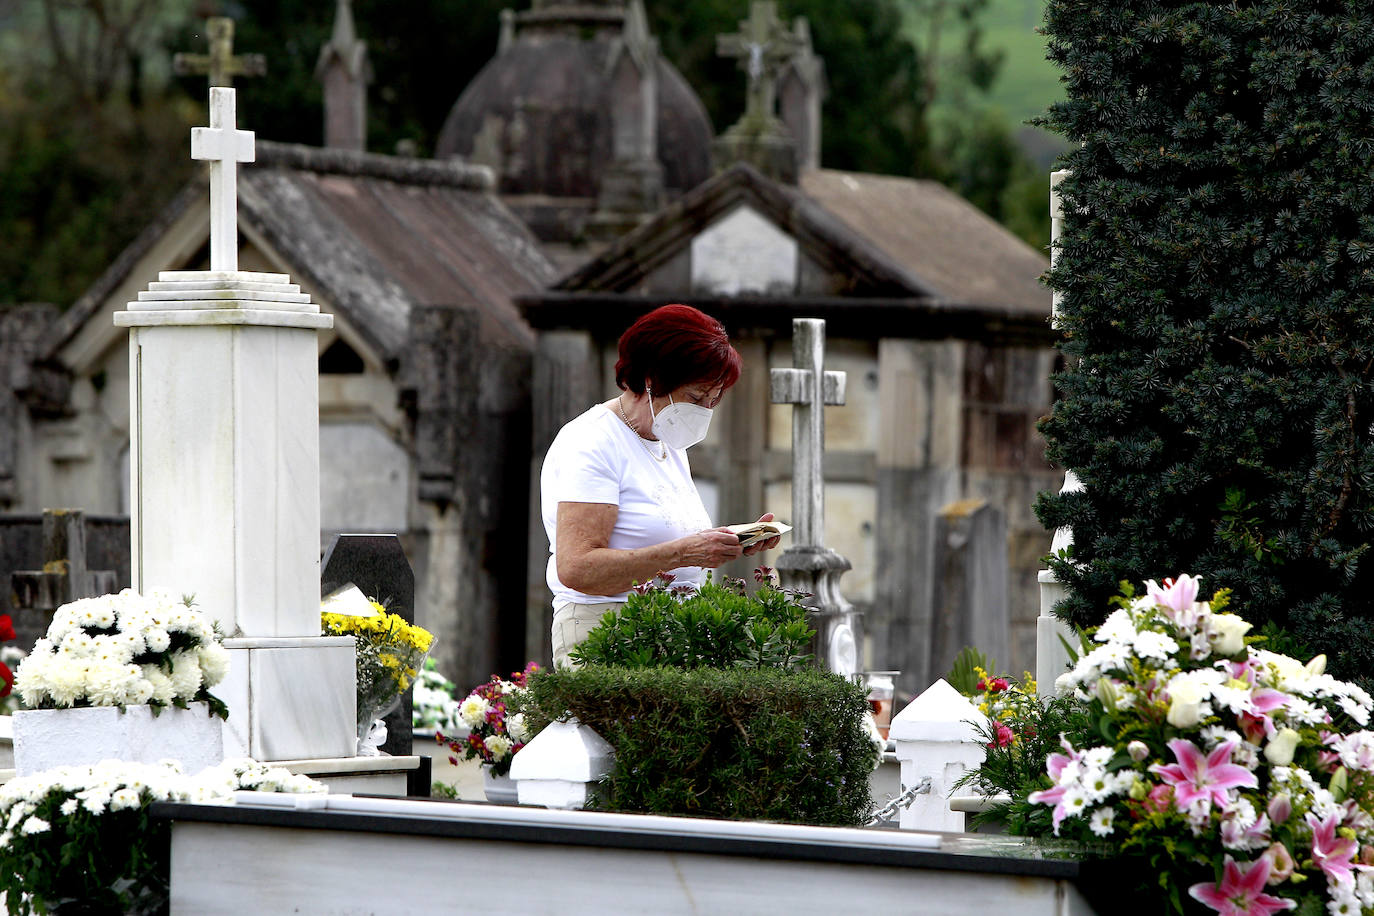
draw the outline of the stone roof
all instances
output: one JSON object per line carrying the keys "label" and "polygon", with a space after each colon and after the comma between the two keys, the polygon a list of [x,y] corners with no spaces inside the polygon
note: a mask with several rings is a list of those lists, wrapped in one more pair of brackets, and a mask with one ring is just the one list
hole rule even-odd
{"label": "stone roof", "polygon": [[705,227],[746,201],[793,237],[807,255],[846,280],[844,295],[909,301],[917,299],[947,308],[991,309],[999,315],[1022,314],[1037,320],[1050,316],[1051,293],[1038,279],[1049,267],[1049,260],[939,183],[899,177],[821,170],[804,173],[799,187],[790,187],[769,179],[748,165],[738,164],[711,179],[615,242],[599,255],[560,280],[553,289],[568,292],[625,293],[635,289],[642,279],[680,252]]}
{"label": "stone roof", "polygon": [[938,182],[892,176],[819,169],[801,175],[801,190],[845,226],[920,278],[939,298],[956,303],[980,306],[1017,306],[1049,316],[1052,293],[1038,278],[1050,268],[1048,258],[1008,231],[976,207]]}
{"label": "stone roof", "polygon": [[[472,308],[487,339],[528,349],[533,335],[512,303],[512,296],[546,286],[556,273],[533,237],[494,195],[491,171],[452,160],[440,162],[257,141],[257,161],[240,169],[238,213],[242,233],[256,234],[288,264],[294,278],[317,290],[386,361],[398,360],[406,342],[411,308],[428,304]],[[207,192],[204,177],[197,177],[156,217],[89,290],[62,317],[48,337],[45,352],[54,353],[99,311],[159,238]]]}

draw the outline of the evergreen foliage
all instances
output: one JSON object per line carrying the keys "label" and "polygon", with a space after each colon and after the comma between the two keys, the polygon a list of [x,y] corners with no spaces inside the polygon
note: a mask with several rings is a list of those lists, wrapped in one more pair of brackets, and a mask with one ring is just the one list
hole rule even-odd
{"label": "evergreen foliage", "polygon": [[571,716],[596,731],[616,749],[614,771],[598,786],[597,807],[608,810],[848,826],[863,824],[871,804],[868,780],[878,750],[861,723],[868,707],[866,689],[834,674],[813,669],[790,671],[767,668],[710,669],[592,667],[541,671],[531,676],[526,713],[535,732],[555,719]]}
{"label": "evergreen foliage", "polygon": [[1374,387],[1374,39],[1374,8],[1361,0],[1254,0],[1227,2],[1048,0],[1046,26],[1051,58],[1063,68],[1068,100],[1052,107],[1047,123],[1079,146],[1065,157],[1064,227],[1051,285],[1063,295],[1059,319],[1070,367],[1056,378],[1063,396],[1042,426],[1052,460],[1078,472],[1084,492],[1042,496],[1036,510],[1046,527],[1073,526],[1074,552],[1051,563],[1071,593],[1057,611],[1080,627],[1097,623],[1119,582],[1189,572],[1203,576],[1205,588],[1232,587],[1257,624],[1270,620],[1330,657],[1335,675],[1367,674],[1374,665],[1374,642],[1368,624],[1374,558],[1367,557],[1374,525]]}
{"label": "evergreen foliage", "polygon": [[579,664],[617,665],[638,668],[669,666],[681,668],[775,668],[797,671],[811,659],[808,649],[814,633],[796,593],[765,584],[749,595],[742,580],[727,579],[723,584],[708,580],[698,589],[675,590],[659,581],[635,588],[619,611],[607,612],[600,623],[570,655]]}

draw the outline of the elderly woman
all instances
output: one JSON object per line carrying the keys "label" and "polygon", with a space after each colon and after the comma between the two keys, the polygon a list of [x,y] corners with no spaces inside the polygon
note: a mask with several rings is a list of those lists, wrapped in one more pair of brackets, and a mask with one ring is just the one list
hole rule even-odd
{"label": "elderly woman", "polygon": [[[546,453],[541,476],[542,514],[551,549],[546,580],[554,595],[552,637],[554,665],[567,666],[568,656],[607,611],[618,609],[633,584],[649,581],[660,572],[672,573],[675,585],[698,585],[705,579],[705,570],[777,545],[778,537],[742,550],[737,535],[713,526],[692,480],[685,450],[705,438],[714,408],[740,376],[741,360],[718,321],[686,305],[665,305],[639,319],[621,336],[615,377],[622,394],[592,407],[563,426]],[[771,512],[759,520],[772,521]]]}

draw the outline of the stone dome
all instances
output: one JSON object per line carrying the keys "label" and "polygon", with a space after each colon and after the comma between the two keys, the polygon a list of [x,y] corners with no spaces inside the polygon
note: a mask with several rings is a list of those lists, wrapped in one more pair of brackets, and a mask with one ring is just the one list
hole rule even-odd
{"label": "stone dome", "polygon": [[[449,113],[437,143],[436,158],[456,155],[497,169],[501,194],[596,200],[603,177],[612,160],[612,55],[626,28],[626,5],[612,0],[584,0],[576,4],[535,0],[535,8],[505,20],[500,50],[467,87]],[[655,50],[657,149],[664,190],[673,198],[711,176],[712,127],[701,101],[682,75]]]}

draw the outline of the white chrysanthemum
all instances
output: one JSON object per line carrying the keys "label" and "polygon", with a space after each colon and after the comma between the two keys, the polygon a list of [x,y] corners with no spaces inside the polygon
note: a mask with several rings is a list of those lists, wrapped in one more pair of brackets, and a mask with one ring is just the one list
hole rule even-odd
{"label": "white chrysanthemum", "polygon": [[1076,786],[1067,790],[1061,799],[1068,816],[1082,815],[1088,804],[1088,797],[1082,788]]}
{"label": "white chrysanthemum", "polygon": [[1172,657],[1179,649],[1179,644],[1172,638],[1164,634],[1148,630],[1136,634],[1132,642],[1136,654],[1143,658],[1151,658],[1163,661]]}
{"label": "white chrysanthemum", "polygon": [[110,661],[120,664],[126,664],[131,661],[135,653],[128,641],[119,634],[96,636],[93,641],[94,645],[91,654],[91,658],[103,661]]}
{"label": "white chrysanthemum", "polygon": [[484,744],[493,757],[495,761],[500,761],[509,753],[513,745],[510,739],[503,735],[491,735],[484,740]]}
{"label": "white chrysanthemum", "polygon": [[517,713],[507,718],[506,725],[507,731],[512,740],[518,743],[526,743],[530,738],[528,726],[524,713]]}
{"label": "white chrysanthemum", "polygon": [[173,657],[171,679],[175,693],[178,697],[190,700],[197,694],[202,685],[203,677],[197,656],[191,652],[180,652]]}
{"label": "white chrysanthemum", "polygon": [[1131,643],[1136,633],[1136,627],[1130,612],[1125,609],[1118,609],[1110,615],[1094,635],[1094,639],[1099,642],[1108,642]]}
{"label": "white chrysanthemum", "polygon": [[218,643],[210,642],[199,648],[197,652],[205,686],[210,687],[220,683],[228,673],[230,665],[230,653]]}
{"label": "white chrysanthemum", "polygon": [[1362,726],[1369,724],[1370,716],[1370,709],[1352,696],[1340,696],[1337,701],[1339,707],[1357,723]]}
{"label": "white chrysanthemum", "polygon": [[89,790],[78,794],[83,808],[93,814],[99,815],[104,813],[110,800],[110,793]]}
{"label": "white chrysanthemum", "polygon": [[474,694],[465,698],[460,705],[459,714],[465,724],[472,728],[477,728],[485,721],[490,705],[486,699]]}
{"label": "white chrysanthemum", "polygon": [[79,806],[78,800],[74,798],[67,798],[62,804],[59,809],[61,814],[65,816],[69,816],[75,813]]}
{"label": "white chrysanthemum", "polygon": [[1307,725],[1321,725],[1327,720],[1327,713],[1323,708],[1299,697],[1292,697],[1287,704],[1287,713],[1290,719]]}
{"label": "white chrysanthemum", "polygon": [[149,664],[142,666],[142,676],[144,681],[148,683],[151,690],[150,702],[163,706],[170,705],[176,696],[176,691],[172,681],[164,671],[156,665]]}
{"label": "white chrysanthemum", "polygon": [[1101,807],[1094,811],[1089,820],[1089,827],[1095,835],[1102,837],[1110,836],[1113,831],[1113,822],[1116,811],[1111,807]]}
{"label": "white chrysanthemum", "polygon": [[1366,771],[1374,770],[1374,733],[1367,731],[1359,731],[1341,737],[1333,744],[1333,749],[1340,757],[1342,764],[1351,769]]}
{"label": "white chrysanthemum", "polygon": [[71,707],[84,696],[86,687],[86,675],[89,664],[86,660],[81,662],[53,663],[46,667],[46,693],[57,707]]}
{"label": "white chrysanthemum", "polygon": [[129,675],[130,666],[93,657],[84,667],[85,673],[83,694],[92,705],[101,706],[119,705],[123,703]]}
{"label": "white chrysanthemum", "polygon": [[144,632],[144,640],[148,651],[156,653],[166,652],[170,645],[170,636],[166,630],[159,626],[149,626]]}
{"label": "white chrysanthemum", "polygon": [[141,802],[139,791],[126,787],[116,790],[110,797],[110,811],[120,811],[139,806]]}
{"label": "white chrysanthemum", "polygon": [[23,825],[21,829],[22,834],[30,835],[43,833],[48,831],[51,827],[48,821],[37,817],[30,817]]}
{"label": "white chrysanthemum", "polygon": [[143,676],[140,666],[130,664],[125,666],[126,676],[122,701],[122,705],[141,705],[149,703],[153,696],[154,690],[153,684]]}

